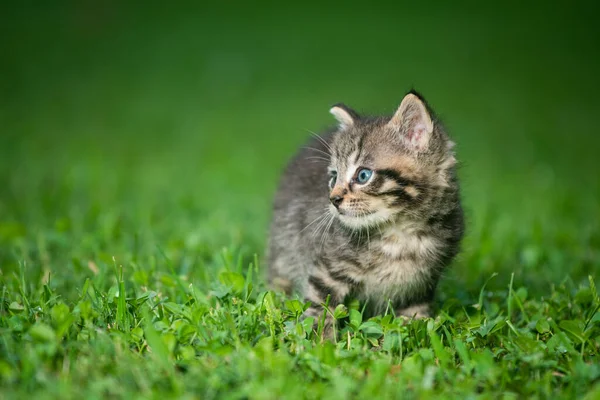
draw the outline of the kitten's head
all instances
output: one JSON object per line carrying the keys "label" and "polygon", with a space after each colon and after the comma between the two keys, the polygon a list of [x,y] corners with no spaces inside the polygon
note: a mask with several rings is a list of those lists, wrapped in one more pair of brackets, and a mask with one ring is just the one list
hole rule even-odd
{"label": "kitten's head", "polygon": [[331,161],[329,167],[330,209],[346,227],[356,229],[376,226],[404,219],[414,220],[429,218],[445,197],[458,190],[454,172],[455,159],[451,149],[453,145],[442,128],[432,116],[426,104],[418,94],[411,92],[405,96],[395,114],[390,118],[363,118],[344,105],[335,105],[330,111],[340,124],[331,144]]}

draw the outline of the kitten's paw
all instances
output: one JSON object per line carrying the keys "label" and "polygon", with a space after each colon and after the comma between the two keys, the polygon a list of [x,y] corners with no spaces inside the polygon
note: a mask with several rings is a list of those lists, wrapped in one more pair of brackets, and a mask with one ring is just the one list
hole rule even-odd
{"label": "kitten's paw", "polygon": [[422,304],[414,305],[401,309],[396,312],[397,316],[406,318],[407,319],[422,319],[426,318],[431,317],[430,305],[427,302]]}
{"label": "kitten's paw", "polygon": [[293,285],[292,281],[288,279],[279,277],[276,277],[271,280],[271,285],[275,290],[280,291],[289,295],[292,293]]}

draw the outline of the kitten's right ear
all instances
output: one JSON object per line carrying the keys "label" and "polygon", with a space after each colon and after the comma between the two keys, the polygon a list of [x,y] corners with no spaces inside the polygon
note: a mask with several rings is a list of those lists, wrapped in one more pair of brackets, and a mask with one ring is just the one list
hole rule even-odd
{"label": "kitten's right ear", "polygon": [[343,130],[347,129],[354,125],[355,121],[359,119],[359,115],[353,110],[343,104],[340,103],[335,105],[330,109],[330,113],[335,117],[338,122],[339,128]]}

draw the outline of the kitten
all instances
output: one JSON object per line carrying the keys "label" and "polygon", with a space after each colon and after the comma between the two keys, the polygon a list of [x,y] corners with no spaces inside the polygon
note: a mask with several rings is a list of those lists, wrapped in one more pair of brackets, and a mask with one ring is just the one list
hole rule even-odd
{"label": "kitten", "polygon": [[322,137],[317,136],[293,158],[282,177],[275,197],[268,252],[269,278],[272,284],[289,292],[294,289],[313,305],[305,313],[310,316],[322,315],[322,304],[330,295],[330,307],[334,307],[350,295],[366,302],[371,314],[382,313],[390,304],[398,315],[420,318],[430,316],[430,307],[437,283],[443,270],[457,254],[463,233],[463,217],[455,168],[456,160],[452,150],[453,144],[422,98],[414,91],[405,96],[393,117],[362,117],[344,105],[337,105],[330,109],[339,126]]}

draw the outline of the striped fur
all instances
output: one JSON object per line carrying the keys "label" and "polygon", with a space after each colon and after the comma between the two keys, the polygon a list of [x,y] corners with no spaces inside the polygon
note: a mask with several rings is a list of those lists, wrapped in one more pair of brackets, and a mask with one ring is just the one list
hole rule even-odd
{"label": "striped fur", "polygon": [[[288,288],[294,288],[313,304],[307,315],[320,314],[320,305],[329,294],[333,307],[351,294],[366,302],[373,313],[380,313],[391,303],[399,315],[422,317],[428,315],[437,283],[443,270],[457,254],[463,233],[463,218],[452,143],[441,125],[418,94],[411,92],[404,99],[393,117],[364,118],[343,105],[333,106],[332,113],[339,122],[338,128],[313,139],[292,159],[281,179],[274,203],[268,253],[269,275],[271,283],[289,282]],[[359,184],[357,175],[362,167],[374,171],[367,184]],[[330,200],[337,196],[342,198],[338,210]]]}

